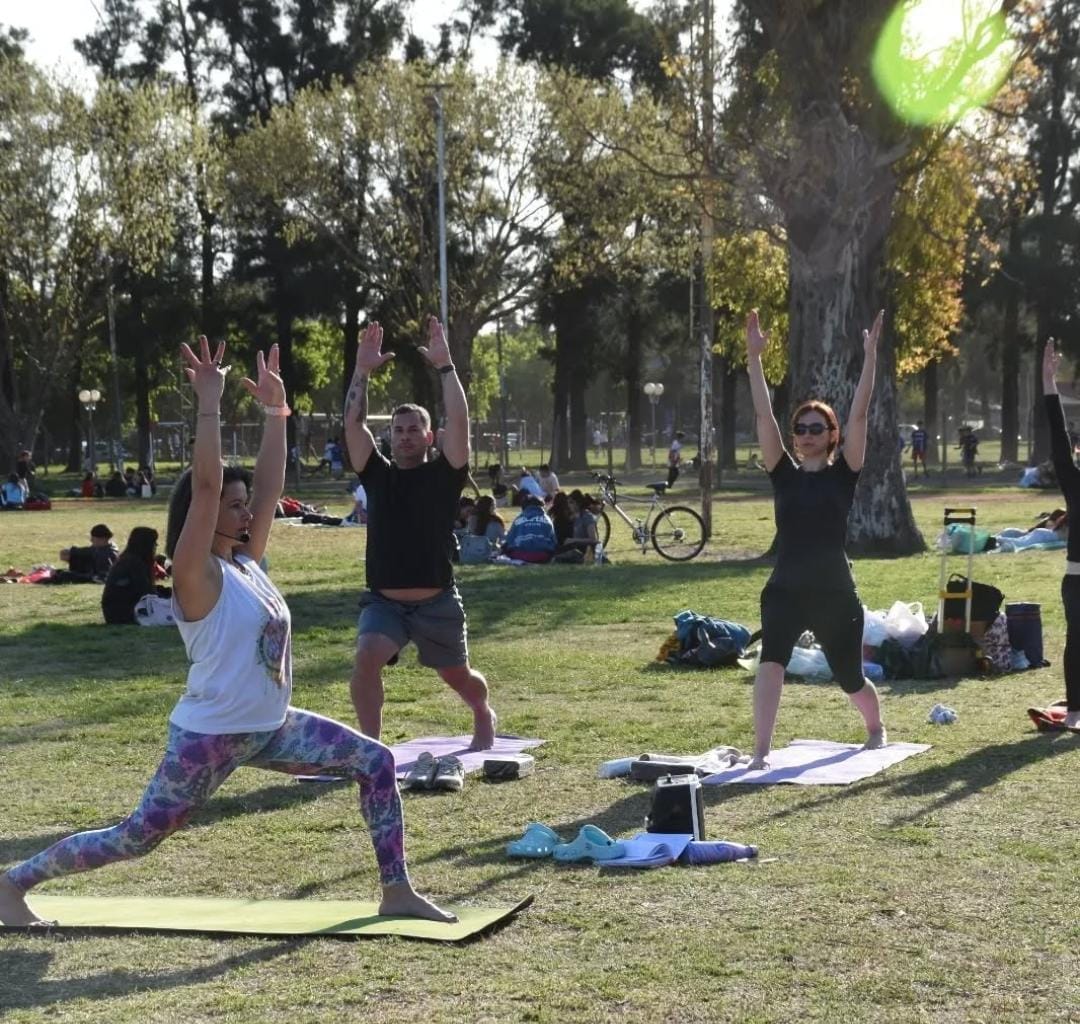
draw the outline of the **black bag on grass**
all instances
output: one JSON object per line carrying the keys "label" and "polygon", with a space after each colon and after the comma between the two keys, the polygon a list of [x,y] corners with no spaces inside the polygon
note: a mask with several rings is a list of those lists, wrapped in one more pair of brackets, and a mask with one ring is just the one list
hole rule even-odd
{"label": "black bag on grass", "polygon": [[[999,588],[972,580],[971,585],[972,592],[971,619],[989,623],[995,619],[1001,608],[1004,596]],[[944,603],[944,618],[964,620],[965,616],[965,598],[947,598]],[[953,573],[946,584],[946,590],[951,593],[962,593],[968,589],[968,578],[958,573]]]}

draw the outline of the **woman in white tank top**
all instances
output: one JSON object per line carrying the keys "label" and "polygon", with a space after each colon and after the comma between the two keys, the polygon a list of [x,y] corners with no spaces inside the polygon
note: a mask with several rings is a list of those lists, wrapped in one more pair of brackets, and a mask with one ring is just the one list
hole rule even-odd
{"label": "woman in white tank top", "polygon": [[222,367],[223,342],[212,356],[207,338],[199,338],[199,354],[183,344],[186,372],[199,404],[192,468],[177,481],[170,504],[166,550],[172,559],[174,613],[191,662],[186,689],[171,714],[167,749],[137,808],[116,827],[71,835],[0,876],[0,921],[9,926],[42,924],[25,901],[25,893],[41,881],[144,855],[180,826],[242,764],[299,775],[322,772],[353,778],[359,785],[360,806],[372,836],[382,889],[381,914],[449,921],[457,920],[415,892],[408,878],[404,853],[402,811],[392,752],[386,746],[332,719],[291,707],[291,624],[287,604],[260,566],[284,483],[288,407],[279,368],[278,346],[258,356],[257,380],[243,378],[243,386],[263,407],[266,420],[253,478],[244,470],[222,465],[219,409],[228,367]]}

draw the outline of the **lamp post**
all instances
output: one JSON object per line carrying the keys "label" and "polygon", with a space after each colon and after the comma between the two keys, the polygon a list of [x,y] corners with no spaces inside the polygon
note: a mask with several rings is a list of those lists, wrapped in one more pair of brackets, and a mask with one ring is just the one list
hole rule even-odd
{"label": "lamp post", "polygon": [[652,428],[651,439],[651,453],[653,468],[656,469],[656,410],[657,404],[664,391],[663,383],[646,382],[643,388],[644,392],[649,399],[651,407],[651,424]]}
{"label": "lamp post", "polygon": [[97,404],[101,398],[101,393],[97,388],[92,389],[83,389],[79,391],[78,396],[80,402],[87,411],[89,427],[88,434],[88,468],[96,477],[96,451],[93,418],[93,414]]}
{"label": "lamp post", "polygon": [[445,182],[445,123],[443,101],[443,93],[448,87],[447,83],[440,83],[432,85],[433,92],[430,101],[436,121],[438,220],[438,244],[440,300],[440,316],[445,331],[449,332],[448,316],[447,273],[447,256]]}

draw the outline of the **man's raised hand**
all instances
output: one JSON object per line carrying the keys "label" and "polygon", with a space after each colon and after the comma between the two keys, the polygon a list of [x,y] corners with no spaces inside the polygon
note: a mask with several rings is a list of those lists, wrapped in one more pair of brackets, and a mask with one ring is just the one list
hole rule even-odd
{"label": "man's raised hand", "polygon": [[368,376],[384,364],[394,358],[394,353],[382,353],[383,329],[379,323],[373,321],[366,326],[358,344],[356,360],[356,373]]}
{"label": "man's raised hand", "polygon": [[437,369],[447,366],[452,365],[452,359],[442,324],[433,314],[428,320],[429,336],[427,346],[421,346],[417,349],[428,361],[431,365]]}

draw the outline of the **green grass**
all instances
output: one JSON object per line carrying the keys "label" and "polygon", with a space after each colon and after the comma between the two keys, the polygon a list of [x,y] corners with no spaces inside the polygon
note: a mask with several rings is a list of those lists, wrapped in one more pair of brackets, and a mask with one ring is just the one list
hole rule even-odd
{"label": "green grass", "polygon": [[[628,530],[615,529],[612,567],[463,568],[473,661],[488,676],[504,730],[545,737],[534,777],[496,787],[471,778],[460,795],[405,797],[410,865],[417,887],[441,900],[482,903],[537,896],[532,910],[488,939],[458,949],[403,941],[220,939],[191,936],[0,936],[0,1016],[9,1022],[282,1021],[489,1022],[1072,1021],[1080,1020],[1077,802],[1080,738],[1036,735],[1023,709],[1061,697],[1060,552],[978,557],[977,577],[1000,585],[1009,600],[1041,601],[1049,668],[1004,678],[889,682],[881,687],[892,738],[934,744],[933,749],[863,783],[841,788],[709,788],[706,797],[709,835],[759,844],[762,863],[622,874],[505,859],[502,846],[535,819],[569,837],[590,820],[616,836],[637,831],[650,803],[646,786],[594,778],[600,761],[645,750],[688,752],[751,741],[750,680],[736,669],[705,673],[673,671],[651,661],[684,607],[757,625],[757,600],[769,568],[754,557],[771,539],[771,504],[760,475],[746,474],[716,500],[717,540],[698,561],[679,566],[627,549]],[[14,862],[73,830],[110,825],[131,809],[160,755],[168,712],[184,684],[185,659],[176,632],[101,626],[97,587],[0,586],[0,865]],[[251,770],[237,773],[187,828],[142,860],[48,883],[46,891],[88,894],[189,894],[286,898],[372,898],[378,886],[373,856],[351,791],[314,789]],[[278,527],[270,544],[271,569],[295,614],[296,704],[351,721],[346,685],[362,571],[363,532]],[[164,502],[59,502],[52,512],[0,516],[0,567],[49,561],[103,518],[122,539],[134,524],[164,525]],[[385,739],[468,730],[466,710],[409,652],[389,674]],[[799,737],[859,740],[858,718],[835,685],[789,683],[776,743]],[[957,479],[946,494],[931,484],[914,498],[917,520],[932,539],[944,500],[974,499],[982,526],[1024,525],[1057,498],[988,485],[969,493]],[[872,608],[900,599],[934,603],[939,561],[930,554],[854,564],[861,595]],[[960,720],[950,728],[927,725],[926,714],[937,700],[958,708]]]}

